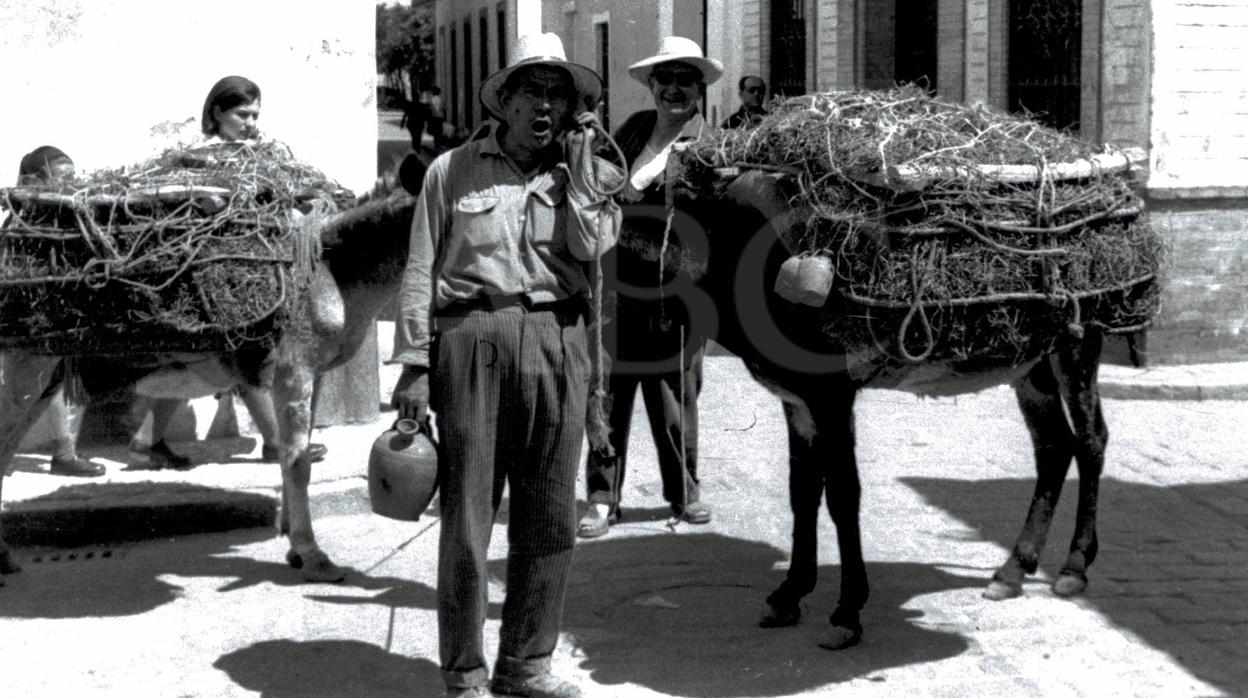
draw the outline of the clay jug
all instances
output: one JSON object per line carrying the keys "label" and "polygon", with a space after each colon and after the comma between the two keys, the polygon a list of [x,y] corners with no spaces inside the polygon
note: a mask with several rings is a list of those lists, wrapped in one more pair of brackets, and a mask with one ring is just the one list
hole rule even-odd
{"label": "clay jug", "polygon": [[373,512],[389,518],[405,521],[418,521],[432,499],[438,484],[438,463],[435,445],[417,421],[410,419],[400,419],[388,430],[382,433],[374,442],[370,452],[368,473],[370,502]]}
{"label": "clay jug", "polygon": [[831,259],[821,254],[802,257],[798,272],[798,302],[815,307],[822,307],[826,302],[834,280],[834,276]]}
{"label": "clay jug", "polygon": [[774,291],[783,298],[792,303],[801,303],[800,284],[800,268],[803,256],[793,256],[786,260],[782,265],[775,280]]}

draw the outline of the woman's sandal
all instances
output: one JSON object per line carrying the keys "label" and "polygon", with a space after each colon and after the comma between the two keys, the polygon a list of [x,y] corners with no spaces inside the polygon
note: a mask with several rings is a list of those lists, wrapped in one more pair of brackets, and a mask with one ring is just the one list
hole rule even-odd
{"label": "woman's sandal", "polygon": [[610,525],[619,521],[621,516],[620,508],[616,507],[612,508],[606,517],[599,515],[597,507],[592,504],[578,523],[577,535],[582,538],[590,539],[600,537],[608,533]]}

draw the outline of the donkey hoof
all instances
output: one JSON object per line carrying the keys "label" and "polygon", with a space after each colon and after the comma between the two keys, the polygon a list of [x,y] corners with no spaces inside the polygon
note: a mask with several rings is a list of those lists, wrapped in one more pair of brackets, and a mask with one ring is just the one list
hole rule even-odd
{"label": "donkey hoof", "polygon": [[14,574],[22,571],[22,567],[17,562],[10,550],[4,550],[0,552],[0,574]]}
{"label": "donkey hoof", "polygon": [[855,629],[842,626],[833,625],[825,632],[823,636],[818,642],[819,647],[830,650],[841,650],[858,644],[861,639],[862,633],[860,629]]}
{"label": "donkey hoof", "polygon": [[1081,575],[1062,574],[1053,582],[1052,589],[1054,594],[1060,597],[1072,597],[1080,594],[1084,592],[1087,586],[1087,578]]}
{"label": "donkey hoof", "polygon": [[303,566],[303,560],[299,553],[298,553],[293,549],[289,549],[286,555],[286,560],[290,567],[294,569],[301,569]]}
{"label": "donkey hoof", "polygon": [[994,579],[985,590],[982,594],[983,598],[994,601],[1000,601],[1015,598],[1022,596],[1022,589],[1020,584],[1005,582]]}
{"label": "donkey hoof", "polygon": [[[319,583],[337,583],[343,581],[346,576],[346,570],[336,565],[322,552],[318,550],[304,558],[300,559],[301,565],[296,568],[301,570],[303,579],[308,582]],[[300,558],[296,553],[295,557]]]}
{"label": "donkey hoof", "polygon": [[787,627],[795,625],[799,622],[801,615],[800,605],[795,604],[791,606],[777,606],[769,604],[764,612],[760,617],[758,625],[763,628]]}

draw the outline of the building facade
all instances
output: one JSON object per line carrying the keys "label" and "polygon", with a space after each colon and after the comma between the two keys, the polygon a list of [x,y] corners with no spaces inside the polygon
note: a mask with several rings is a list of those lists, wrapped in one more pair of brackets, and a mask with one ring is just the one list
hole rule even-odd
{"label": "building facade", "polygon": [[507,46],[522,33],[552,31],[561,35],[570,58],[598,70],[608,85],[601,116],[610,126],[650,103],[647,90],[627,76],[627,65],[654,52],[659,37],[673,33],[692,38],[725,64],[725,78],[708,89],[704,113],[717,122],[737,108],[736,81],[743,75],[762,75],[772,92],[791,95],[842,88],[884,88],[899,82],[917,82],[943,98],[1035,113],[1039,120],[1076,133],[1085,140],[1146,148],[1150,157],[1147,189],[1156,221],[1172,243],[1171,278],[1165,313],[1155,333],[1154,354],[1175,361],[1239,358],[1248,353],[1248,108],[1248,0],[715,0],[438,0],[436,13],[438,73],[448,97],[448,117],[468,129],[482,120],[476,92],[482,78],[505,63]]}

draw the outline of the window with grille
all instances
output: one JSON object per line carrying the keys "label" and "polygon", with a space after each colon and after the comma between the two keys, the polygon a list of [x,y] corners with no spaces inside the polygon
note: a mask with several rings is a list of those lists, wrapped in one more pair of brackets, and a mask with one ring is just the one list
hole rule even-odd
{"label": "window with grille", "polygon": [[771,60],[770,81],[773,93],[791,96],[804,94],[806,90],[806,22],[804,6],[805,0],[771,0]]}
{"label": "window with grille", "polygon": [[467,18],[463,24],[463,68],[464,90],[463,121],[459,125],[465,128],[471,128],[474,122],[474,108],[476,97],[473,87],[473,57],[471,37],[471,21]]}
{"label": "window with grille", "polygon": [[457,60],[458,53],[457,30],[452,26],[450,30],[450,38],[448,63],[449,67],[449,78],[451,113],[451,124],[458,124],[460,120],[459,99],[459,86]]}
{"label": "window with grille", "polygon": [[595,24],[595,34],[597,42],[597,67],[596,71],[602,79],[602,93],[601,98],[603,106],[600,112],[603,129],[610,132],[610,121],[608,95],[610,70],[609,65],[610,46],[609,41],[609,23],[605,21]]}
{"label": "window with grille", "polygon": [[1008,89],[1009,109],[1016,112],[1030,112],[1040,121],[1052,127],[1072,131],[1078,131],[1081,104],[1082,16],[1082,0],[1010,0]]}

